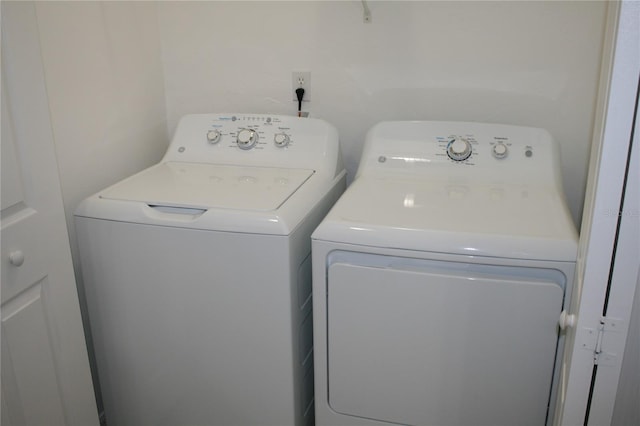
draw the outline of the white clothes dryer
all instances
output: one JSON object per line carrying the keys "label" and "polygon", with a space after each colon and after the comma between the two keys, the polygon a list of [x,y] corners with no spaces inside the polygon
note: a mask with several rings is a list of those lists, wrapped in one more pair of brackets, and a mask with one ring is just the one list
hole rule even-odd
{"label": "white clothes dryer", "polygon": [[313,395],[310,234],[346,187],[336,128],[321,120],[261,114],[202,114],[183,117],[163,161],[88,198],[76,209],[75,217],[86,297],[99,378],[107,422],[112,425],[300,425],[313,423]]}
{"label": "white clothes dryer", "polygon": [[560,177],[558,148],[546,130],[532,128],[461,122],[384,122],[373,127],[367,136],[361,162],[354,181],[312,235],[316,425],[330,426],[398,424],[411,425],[543,425],[551,420],[563,339],[557,322],[570,296],[577,251],[577,234],[565,202]]}

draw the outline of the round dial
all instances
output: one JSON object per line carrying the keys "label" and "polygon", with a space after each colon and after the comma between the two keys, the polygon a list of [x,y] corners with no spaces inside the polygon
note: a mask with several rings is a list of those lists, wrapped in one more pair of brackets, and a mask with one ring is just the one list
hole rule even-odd
{"label": "round dial", "polygon": [[289,136],[287,134],[283,133],[278,133],[274,135],[274,144],[278,147],[285,147],[289,144],[290,140]]}
{"label": "round dial", "polygon": [[465,139],[458,137],[451,139],[447,146],[447,153],[450,158],[456,161],[462,161],[468,159],[472,152],[472,147],[470,143]]}
{"label": "round dial", "polygon": [[238,132],[237,137],[237,144],[239,148],[244,149],[251,149],[256,143],[258,139],[258,135],[256,131],[252,129],[243,129]]}
{"label": "round dial", "polygon": [[505,158],[508,154],[508,149],[506,145],[502,143],[497,143],[493,148],[493,153],[494,157],[500,159]]}
{"label": "round dial", "polygon": [[207,139],[211,144],[215,144],[219,142],[221,138],[221,134],[220,131],[213,129],[215,130],[209,130],[207,133]]}

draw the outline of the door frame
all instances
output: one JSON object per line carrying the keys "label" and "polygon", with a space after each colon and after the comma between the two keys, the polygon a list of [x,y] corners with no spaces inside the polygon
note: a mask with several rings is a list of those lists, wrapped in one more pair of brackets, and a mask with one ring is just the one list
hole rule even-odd
{"label": "door frame", "polygon": [[633,1],[609,2],[607,30],[605,37],[599,94],[595,119],[593,142],[576,270],[576,279],[570,313],[576,325],[567,331],[568,346],[562,374],[562,390],[559,394],[559,403],[555,424],[588,425],[602,425],[611,424],[630,321],[640,264],[638,233],[638,212],[629,210],[629,203],[637,203],[638,177],[639,142],[637,127],[638,90],[640,71],[640,29],[637,23],[640,16],[640,3]]}

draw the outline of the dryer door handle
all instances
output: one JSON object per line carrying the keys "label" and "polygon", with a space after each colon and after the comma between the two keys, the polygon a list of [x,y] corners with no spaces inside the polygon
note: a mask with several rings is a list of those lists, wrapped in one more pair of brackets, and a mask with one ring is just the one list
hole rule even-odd
{"label": "dryer door handle", "polygon": [[568,314],[568,312],[567,311],[563,310],[560,315],[559,322],[559,326],[561,330],[565,330],[565,329],[574,327],[576,324],[577,318],[576,320],[576,315],[572,314]]}

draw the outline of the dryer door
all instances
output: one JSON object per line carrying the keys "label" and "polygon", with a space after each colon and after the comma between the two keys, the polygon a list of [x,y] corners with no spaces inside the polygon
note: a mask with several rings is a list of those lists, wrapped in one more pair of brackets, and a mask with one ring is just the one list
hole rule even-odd
{"label": "dryer door", "polygon": [[411,259],[385,265],[367,261],[362,264],[332,263],[328,266],[328,372],[329,405],[336,411],[343,414],[409,425],[545,425],[558,339],[557,322],[563,305],[564,276],[557,271],[523,268],[472,265]]}

